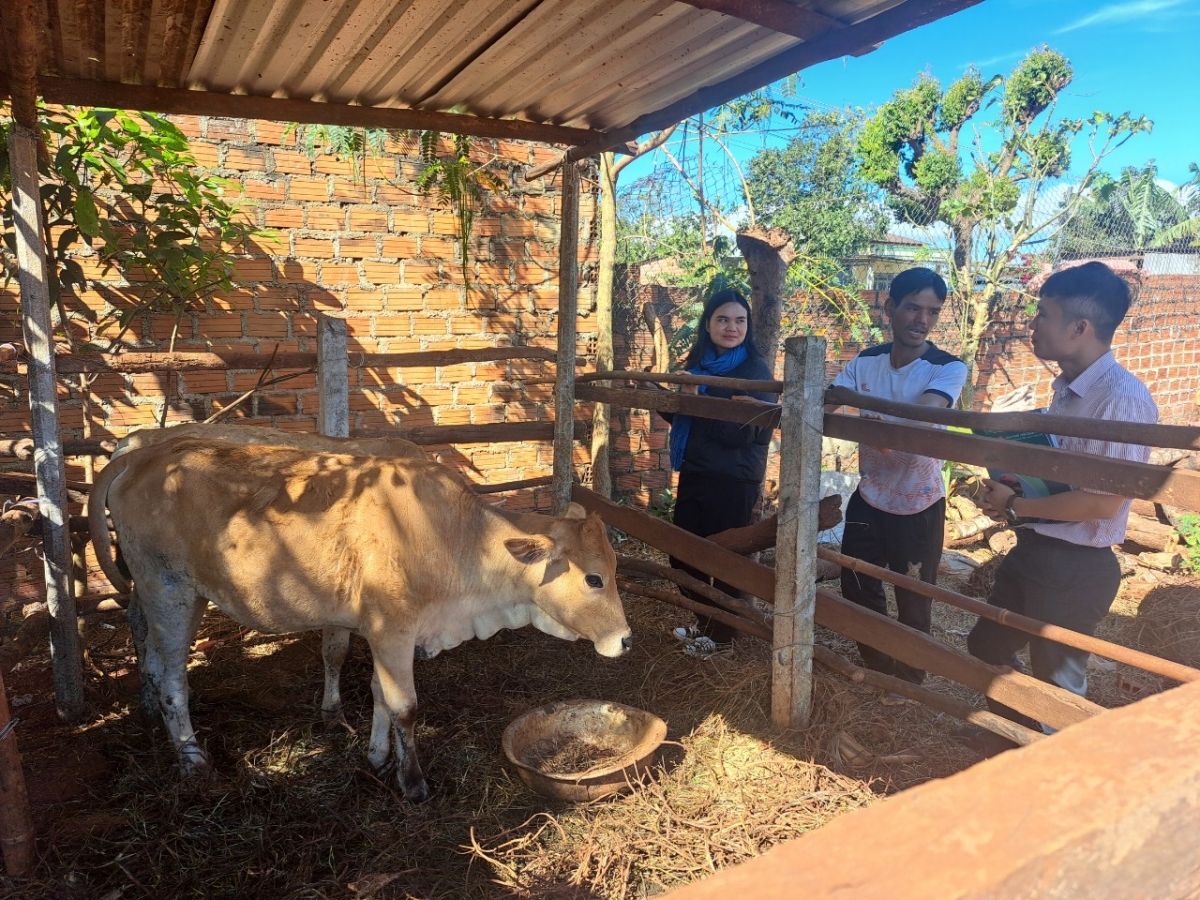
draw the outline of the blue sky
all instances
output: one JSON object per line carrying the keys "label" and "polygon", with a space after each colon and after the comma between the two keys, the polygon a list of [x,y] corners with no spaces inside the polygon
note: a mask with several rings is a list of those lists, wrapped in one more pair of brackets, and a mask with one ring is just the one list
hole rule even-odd
{"label": "blue sky", "polygon": [[[1103,166],[1114,173],[1129,165],[1139,166],[1152,159],[1157,162],[1160,178],[1177,185],[1189,180],[1188,163],[1200,161],[1200,99],[1196,98],[1200,65],[1200,0],[1117,0],[1107,3],[1094,0],[985,0],[981,4],[886,42],[881,48],[862,57],[834,60],[802,71],[799,94],[825,105],[866,107],[885,103],[896,89],[909,86],[918,72],[928,70],[946,85],[974,63],[986,77],[1006,73],[1033,48],[1045,43],[1065,54],[1074,66],[1075,78],[1062,97],[1060,113],[1074,117],[1086,116],[1095,110],[1144,114],[1155,122],[1152,134],[1135,136]],[[1080,143],[1075,156],[1087,157],[1086,148]]]}

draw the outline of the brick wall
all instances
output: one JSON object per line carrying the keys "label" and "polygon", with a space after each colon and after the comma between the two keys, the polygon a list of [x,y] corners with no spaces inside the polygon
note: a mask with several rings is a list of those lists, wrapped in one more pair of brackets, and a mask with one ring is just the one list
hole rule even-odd
{"label": "brick wall", "polygon": [[[556,346],[561,178],[556,174],[526,184],[524,170],[552,158],[557,151],[539,144],[475,139],[472,157],[489,166],[509,189],[491,197],[475,219],[470,246],[469,288],[462,270],[454,216],[413,187],[420,168],[415,139],[390,140],[385,155],[367,159],[358,173],[350,160],[307,153],[283,123],[175,116],[201,166],[240,187],[256,224],[271,231],[237,257],[237,287],[182,318],[177,350],[315,351],[317,313],[335,313],[347,319],[351,351],[401,352],[514,345]],[[551,387],[522,385],[521,379],[553,375],[553,367],[534,360],[449,366],[351,370],[350,396],[351,430],[387,427],[551,420]],[[91,386],[87,406],[76,387],[60,388],[60,412],[66,437],[83,437],[85,413],[94,436],[120,436],[133,428],[155,424],[166,406],[167,421],[202,419],[227,406],[258,381],[257,371],[208,371],[147,375],[104,375]],[[552,453],[548,443],[430,447],[439,460],[491,482],[549,475]],[[307,373],[260,393],[232,417],[297,431],[316,431],[317,396],[315,377]],[[594,210],[593,194],[585,190],[581,199],[579,353],[594,353]],[[9,379],[0,409],[0,435],[13,436],[30,430],[23,380]],[[101,314],[125,285],[102,281],[98,260],[80,247],[80,260],[90,277],[101,279],[78,299]],[[175,320],[169,316],[146,316],[128,335],[138,349],[165,349]],[[19,340],[15,282],[0,294],[0,340]],[[547,507],[550,492],[524,492],[514,503]],[[81,318],[71,324],[76,339],[94,339],[94,328]],[[81,477],[81,464],[72,460],[68,478]]]}

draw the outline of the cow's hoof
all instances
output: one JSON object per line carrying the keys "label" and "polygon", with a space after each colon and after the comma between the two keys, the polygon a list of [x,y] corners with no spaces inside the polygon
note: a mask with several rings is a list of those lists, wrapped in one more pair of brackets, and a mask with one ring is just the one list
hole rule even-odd
{"label": "cow's hoof", "polygon": [[431,796],[431,792],[425,780],[421,779],[419,783],[414,786],[410,786],[400,785],[405,800],[414,803],[422,803],[428,800]]}
{"label": "cow's hoof", "polygon": [[205,752],[198,744],[193,743],[184,745],[179,751],[180,767],[185,777],[206,777],[212,775],[213,771],[212,763]]}
{"label": "cow's hoof", "polygon": [[343,711],[340,707],[334,710],[322,710],[322,719],[327,732],[337,732],[344,730],[351,735],[356,734],[355,730],[348,722],[344,715]]}

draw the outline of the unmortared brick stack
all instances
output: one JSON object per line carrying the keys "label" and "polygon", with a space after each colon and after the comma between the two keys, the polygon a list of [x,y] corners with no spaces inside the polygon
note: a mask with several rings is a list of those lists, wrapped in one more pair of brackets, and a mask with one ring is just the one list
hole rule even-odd
{"label": "unmortared brick stack", "polygon": [[[415,138],[389,141],[386,153],[360,162],[304,150],[284,123],[176,116],[200,165],[239,187],[257,225],[270,230],[236,259],[236,288],[183,317],[176,342],[177,350],[314,351],[318,312],[346,316],[351,351],[398,352],[519,345],[554,348],[557,325],[561,178],[556,173],[528,184],[523,171],[555,156],[556,149],[538,144],[475,139],[472,154],[504,182],[507,191],[491,196],[473,223],[467,288],[454,215],[414,188],[420,168]],[[350,370],[351,429],[551,420],[551,386],[522,386],[521,378],[553,376],[553,367],[536,360],[447,366]],[[156,424],[166,403],[168,421],[201,420],[226,406],[259,381],[257,371],[203,372],[98,377],[89,390],[92,435],[121,436],[131,429]],[[547,444],[435,447],[432,455],[480,480],[495,482],[549,475],[552,449]],[[314,374],[283,373],[297,376],[258,394],[232,416],[293,431],[316,430],[317,394]],[[128,289],[104,278],[97,258],[81,248],[79,259],[94,284],[78,299],[101,315],[112,309],[109,298]],[[29,431],[28,403],[21,382],[11,380],[7,401],[0,410],[0,434],[15,435]],[[176,323],[171,315],[140,320],[131,333],[137,349],[164,350]],[[594,286],[585,276],[580,290],[579,351],[595,353]],[[83,437],[85,412],[79,390],[61,388],[60,413],[65,436]],[[591,274],[595,255],[593,195],[585,191],[581,204],[580,261]],[[0,298],[2,339],[19,341],[15,283]],[[549,491],[525,492],[517,502],[547,507]],[[72,322],[77,339],[91,339],[86,321]],[[73,460],[67,477],[78,477],[82,468]]]}

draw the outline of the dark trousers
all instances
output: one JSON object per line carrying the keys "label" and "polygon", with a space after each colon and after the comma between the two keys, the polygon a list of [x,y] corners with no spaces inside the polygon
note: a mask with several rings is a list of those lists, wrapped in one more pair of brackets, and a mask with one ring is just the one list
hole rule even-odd
{"label": "dark trousers", "polygon": [[[1001,562],[989,600],[989,604],[1090,636],[1107,613],[1120,587],[1120,566],[1111,548],[1078,545],[1024,529],[1017,529],[1018,543]],[[1034,636],[981,618],[968,635],[968,651],[979,659],[995,665],[1014,665],[1016,653],[1028,643],[1033,676],[1082,696],[1086,694],[1089,653]],[[1040,729],[1041,724],[989,698],[990,709],[1029,728]]]}
{"label": "dark trousers", "polygon": [[[885,512],[869,505],[856,490],[847,504],[842,545],[842,553],[901,574],[908,575],[935,585],[943,546],[945,511],[944,497],[919,513],[900,515]],[[878,579],[843,568],[841,578],[842,593],[847,600],[887,616],[887,602],[882,582]],[[900,622],[927,634],[931,627],[931,599],[898,586],[894,588]],[[860,655],[868,667],[919,684],[924,680],[925,672],[905,664],[870,646],[858,643]]]}
{"label": "dark trousers", "polygon": [[[760,491],[760,485],[740,480],[685,473],[680,473],[673,522],[676,526],[704,538],[728,529],[745,526],[751,523],[754,507]],[[729,626],[703,616],[697,616],[697,626],[699,631],[717,643],[729,643],[738,632]],[[712,577],[672,557],[670,561],[671,566],[680,569],[730,595],[738,596],[738,589]],[[696,601],[711,605],[711,600],[682,589],[682,593]]]}

